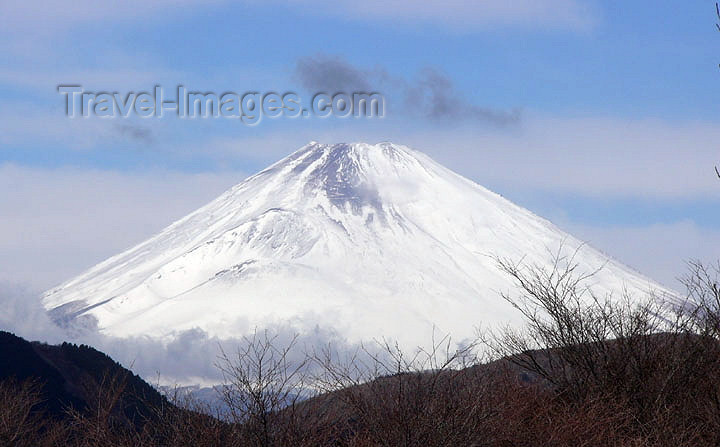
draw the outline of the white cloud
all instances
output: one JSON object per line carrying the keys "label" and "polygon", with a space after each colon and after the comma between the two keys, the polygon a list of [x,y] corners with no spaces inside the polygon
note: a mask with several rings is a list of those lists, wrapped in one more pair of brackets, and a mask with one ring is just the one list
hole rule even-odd
{"label": "white cloud", "polygon": [[[513,0],[488,0],[478,1],[454,0],[368,0],[361,2],[350,0],[308,0],[273,0],[275,4],[290,6],[303,13],[356,20],[425,25],[429,24],[463,30],[503,26],[522,26],[528,28],[546,28],[587,29],[597,21],[597,12],[590,0]],[[0,3],[0,29],[15,33],[33,29],[36,36],[49,36],[59,32],[71,30],[79,24],[108,21],[116,22],[151,21],[181,15],[192,17],[192,12],[200,8],[207,9],[227,2],[223,0],[206,1],[202,0],[158,0],[150,2],[139,0],[97,2],[92,0],[78,0],[71,2],[59,2],[51,0],[30,0],[18,2],[9,1]],[[256,0],[245,0],[242,4],[252,7],[262,4]]]}
{"label": "white cloud", "polygon": [[36,289],[48,288],[67,279],[98,262],[145,239],[180,217],[211,200],[223,191],[246,177],[244,173],[189,174],[161,171],[130,173],[66,168],[56,169],[36,169],[5,164],[0,166],[0,230],[0,280],[25,283]]}
{"label": "white cloud", "polygon": [[152,383],[166,385],[215,385],[223,381],[221,371],[216,367],[222,349],[231,357],[245,342],[242,336],[249,336],[255,331],[262,335],[266,330],[269,336],[276,337],[275,347],[288,347],[293,337],[298,336],[294,349],[289,352],[290,362],[299,362],[306,353],[326,348],[330,343],[337,352],[354,352],[359,346],[350,344],[333,330],[316,327],[310,331],[287,324],[281,325],[269,323],[258,328],[238,327],[237,337],[225,339],[210,336],[199,328],[180,332],[171,342],[145,337],[118,338],[106,336],[94,331],[79,333],[64,330],[53,323],[40,303],[39,293],[14,283],[0,282],[0,300],[3,310],[0,314],[0,330],[9,331],[28,340],[45,342],[55,344],[65,341],[90,345],[103,352]]}
{"label": "white cloud", "polygon": [[679,122],[649,119],[593,118],[550,118],[527,115],[521,128],[511,132],[499,132],[488,129],[466,129],[436,130],[406,134],[399,142],[404,142],[428,153],[444,164],[483,184],[489,184],[516,189],[538,189],[598,197],[680,198],[720,199],[720,183],[712,167],[720,163],[720,154],[717,143],[720,139],[720,129],[715,122]]}
{"label": "white cloud", "polygon": [[27,1],[10,1],[0,3],[0,28],[7,30],[32,30],[39,33],[67,30],[80,23],[97,22],[105,20],[116,22],[141,19],[146,20],[157,20],[158,16],[152,14],[160,14],[164,19],[169,15],[183,14],[191,6],[206,6],[217,2],[202,0],[156,0],[151,2],[140,0],[115,0],[100,2],[89,0],[76,0],[72,2],[59,2],[52,0],[29,0]]}
{"label": "white cloud", "polygon": [[689,220],[684,220],[678,222],[645,226],[612,226],[606,227],[572,224],[562,225],[570,232],[593,245],[602,249],[608,254],[656,280],[679,291],[683,291],[683,285],[677,280],[687,273],[687,261],[698,260],[706,264],[716,264],[720,258],[720,230],[701,227]]}
{"label": "white cloud", "polygon": [[[18,67],[0,69],[0,82],[18,88],[29,88],[39,92],[48,93],[57,97],[57,103],[64,103],[64,96],[57,91],[58,85],[81,85],[87,91],[119,91],[124,93],[128,91],[146,91],[151,92],[155,85],[175,79],[183,79],[187,76],[180,72],[158,68],[143,70],[129,69],[123,66],[122,60],[113,60],[112,68],[104,69],[77,69],[73,70],[61,69],[38,70],[34,67],[22,69]],[[166,90],[174,89],[175,85],[166,83]]]}
{"label": "white cloud", "polygon": [[40,340],[51,343],[58,343],[67,338],[65,332],[51,322],[39,299],[39,293],[22,284],[0,280],[0,301],[3,310],[0,314],[0,330],[9,331],[19,336],[33,340]]}
{"label": "white cloud", "polygon": [[[132,123],[143,123],[139,126],[148,125],[137,119],[120,120],[121,119],[73,118],[66,117],[64,109],[64,99],[58,95],[56,107],[42,107],[27,103],[19,103],[9,104],[8,108],[0,111],[0,144],[5,145],[9,148],[16,145],[25,148],[35,146],[44,151],[48,150],[69,148],[75,150],[90,150],[102,147],[109,142],[118,142],[124,136],[118,130],[120,125]],[[156,129],[162,124],[155,119],[152,124]]]}
{"label": "white cloud", "polygon": [[395,24],[399,23],[410,24],[416,23],[437,25],[462,30],[513,25],[519,25],[530,28],[556,27],[574,29],[587,29],[597,21],[597,15],[595,9],[588,0],[545,0],[541,1],[527,0],[489,0],[477,1],[455,0],[368,0],[361,2],[350,0],[331,1],[327,0],[314,0],[308,1],[292,0],[288,2],[296,6],[312,4],[314,13],[335,15],[345,19],[378,20]]}
{"label": "white cloud", "polygon": [[[155,24],[159,21],[176,20],[183,17],[192,17],[196,7],[208,9],[227,0],[157,0],[153,1],[133,0],[114,0],[99,2],[91,0],[77,0],[70,2],[61,2],[53,0],[28,0],[24,1],[0,1],[0,50],[5,56],[13,57],[13,64],[23,61],[37,62],[48,59],[61,61],[65,55],[78,51],[69,38],[78,28],[87,25],[108,25],[118,23],[126,23],[130,24],[148,22]],[[103,54],[97,54],[92,59],[102,58]]]}

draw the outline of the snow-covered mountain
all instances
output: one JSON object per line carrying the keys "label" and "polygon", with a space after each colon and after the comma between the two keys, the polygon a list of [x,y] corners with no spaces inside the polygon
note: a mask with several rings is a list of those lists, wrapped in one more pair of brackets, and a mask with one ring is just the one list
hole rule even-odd
{"label": "snow-covered mountain", "polygon": [[[274,323],[296,325],[298,329],[331,328],[352,341],[388,336],[409,344],[426,341],[433,327],[460,338],[471,335],[475,326],[509,322],[518,317],[498,292],[513,289],[512,281],[497,269],[495,255],[548,266],[561,244],[571,253],[583,244],[547,221],[447,169],[421,153],[392,143],[326,145],[313,142],[227,191],[211,203],[176,222],[148,240],[44,294],[43,303],[58,318],[83,324],[92,324],[106,334],[117,336],[146,335],[166,338],[186,329],[199,328],[219,337],[237,336],[252,328]],[[580,250],[575,261],[588,271],[604,266],[594,278],[597,292],[628,290],[640,294],[659,286],[588,246]]]}

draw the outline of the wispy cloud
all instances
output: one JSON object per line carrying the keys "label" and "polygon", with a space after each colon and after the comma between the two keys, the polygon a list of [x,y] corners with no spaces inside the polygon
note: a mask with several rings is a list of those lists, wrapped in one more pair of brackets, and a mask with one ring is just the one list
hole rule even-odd
{"label": "wispy cloud", "polygon": [[163,123],[148,121],[140,125],[141,120],[120,118],[115,119],[81,118],[70,118],[65,116],[63,98],[57,97],[58,103],[52,107],[34,105],[30,103],[13,103],[8,109],[0,111],[0,145],[30,147],[29,151],[68,148],[74,150],[93,150],[101,147],[107,151],[107,144],[131,144],[134,148],[137,143],[147,144],[155,141],[155,135],[161,131]]}
{"label": "wispy cloud", "polygon": [[597,117],[576,118],[544,116],[525,112],[522,124],[511,132],[491,132],[469,126],[453,129],[433,129],[407,133],[396,138],[429,154],[445,165],[483,184],[503,188],[568,192],[575,195],[609,199],[624,197],[645,198],[651,200],[679,199],[683,198],[720,199],[720,184],[713,169],[720,161],[716,143],[720,140],[720,129],[712,122],[682,122],[654,119],[628,119]]}
{"label": "wispy cloud", "polygon": [[[307,9],[314,15],[340,17],[346,20],[379,21],[384,23],[434,25],[460,30],[470,30],[506,26],[520,26],[533,29],[543,28],[586,29],[597,21],[596,9],[590,0],[515,0],[511,2],[504,0],[488,0],[472,2],[461,0],[369,0],[362,2],[350,0],[312,0],[302,2],[298,0],[272,0],[271,3],[282,4],[287,7],[311,6]],[[196,0],[158,0],[151,2],[136,0],[101,2],[89,0],[79,0],[69,3],[61,3],[50,0],[29,0],[21,2],[8,1],[0,3],[0,29],[7,31],[27,30],[30,25],[36,33],[45,34],[68,30],[79,24],[101,21],[126,22],[138,20],[149,20],[154,14],[171,15],[191,14],[196,7],[206,9],[227,1],[221,0],[206,1]],[[254,0],[246,0],[241,3],[248,7],[259,7]]]}
{"label": "wispy cloud", "polygon": [[61,3],[51,0],[30,0],[19,2],[1,2],[0,7],[0,27],[6,31],[21,30],[27,31],[30,25],[35,33],[44,33],[62,31],[66,31],[79,24],[101,21],[122,22],[140,19],[151,20],[151,14],[162,13],[165,18],[167,14],[181,14],[192,6],[209,6],[222,1],[184,0],[158,0],[151,2],[136,0],[101,2],[89,0],[77,0],[70,3]]}
{"label": "wispy cloud", "polygon": [[720,231],[700,226],[688,219],[676,222],[655,224],[644,226],[607,226],[566,223],[564,227],[579,237],[598,247],[603,247],[608,254],[634,268],[676,290],[683,291],[680,279],[688,273],[687,262],[691,260],[699,260],[707,265],[716,264],[720,258]]}
{"label": "wispy cloud", "polygon": [[155,140],[154,134],[150,128],[136,124],[123,123],[115,126],[117,133],[121,136],[142,143],[147,143],[145,144],[153,143]]}
{"label": "wispy cloud", "polygon": [[[531,29],[542,29],[553,28],[577,30],[585,30],[593,26],[599,18],[592,2],[588,0],[516,0],[512,1],[502,0],[467,1],[463,0],[368,0],[361,2],[350,0],[312,0],[303,4],[314,4],[313,12],[317,15],[335,15],[347,20],[379,21],[385,23],[412,25],[415,24],[434,25],[459,31],[469,31],[481,29],[514,26],[520,26]],[[298,5],[302,3],[296,0],[285,3]]]}

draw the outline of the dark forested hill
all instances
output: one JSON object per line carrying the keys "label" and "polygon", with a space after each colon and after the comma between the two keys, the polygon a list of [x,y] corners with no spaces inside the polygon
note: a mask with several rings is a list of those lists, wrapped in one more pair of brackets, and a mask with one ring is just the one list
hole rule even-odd
{"label": "dark forested hill", "polygon": [[136,424],[152,414],[147,407],[157,407],[165,403],[164,397],[148,384],[105,354],[89,346],[66,343],[59,345],[50,345],[37,342],[29,342],[11,333],[0,331],[0,381],[11,379],[21,383],[30,380],[37,382],[41,390],[43,410],[57,417],[62,417],[70,407],[83,412],[93,405],[102,393],[118,393],[120,404],[117,408],[115,416],[126,422]]}

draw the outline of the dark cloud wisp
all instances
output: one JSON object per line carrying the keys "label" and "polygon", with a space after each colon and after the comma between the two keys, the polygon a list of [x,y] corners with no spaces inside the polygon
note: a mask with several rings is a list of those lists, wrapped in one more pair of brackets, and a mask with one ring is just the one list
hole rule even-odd
{"label": "dark cloud wisp", "polygon": [[125,124],[120,124],[115,127],[115,131],[120,137],[135,141],[135,142],[148,143],[148,144],[154,142],[155,138],[151,129],[137,125]]}
{"label": "dark cloud wisp", "polygon": [[477,121],[503,127],[518,124],[521,118],[520,111],[516,109],[508,111],[475,105],[464,98],[463,94],[459,92],[450,78],[434,68],[427,68],[422,71],[418,80],[408,85],[406,92],[406,106],[413,112],[431,120],[460,122],[465,121]]}
{"label": "dark cloud wisp", "polygon": [[318,55],[299,58],[297,62],[294,74],[304,88],[312,91],[333,94],[339,92],[348,93],[361,92],[368,93],[373,92],[382,93],[390,103],[400,103],[401,107],[391,107],[395,114],[445,123],[475,122],[500,127],[504,127],[519,124],[521,117],[520,111],[516,109],[510,111],[474,104],[459,90],[451,79],[436,68],[427,68],[421,71],[416,79],[409,80],[402,77],[390,75],[384,68],[364,69],[356,66],[339,56]]}
{"label": "dark cloud wisp", "polygon": [[339,56],[318,55],[302,57],[296,61],[295,75],[303,87],[307,89],[325,93],[348,92],[368,92],[372,90],[372,86],[374,74],[370,71],[364,71],[354,66]]}

